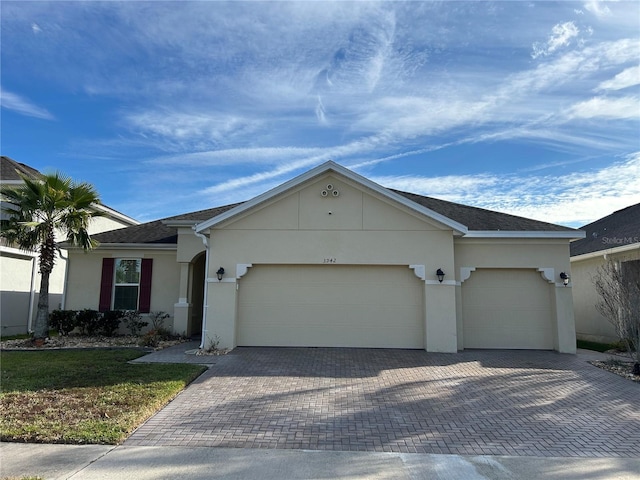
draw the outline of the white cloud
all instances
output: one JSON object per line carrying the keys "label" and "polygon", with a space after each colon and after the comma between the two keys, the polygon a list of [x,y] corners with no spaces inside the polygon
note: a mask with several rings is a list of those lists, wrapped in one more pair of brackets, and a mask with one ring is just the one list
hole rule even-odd
{"label": "white cloud", "polygon": [[614,78],[603,82],[599,84],[596,90],[619,90],[640,84],[640,65],[625,69],[614,77]]}
{"label": "white cloud", "polygon": [[596,97],[573,105],[568,111],[567,116],[572,119],[579,118],[587,119],[592,118],[631,119],[640,119],[640,98],[628,96],[626,97],[616,98]]}
{"label": "white cloud", "polygon": [[572,22],[566,22],[562,24],[557,24],[552,28],[552,32],[547,40],[546,44],[537,42],[533,44],[533,51],[531,57],[535,59],[541,56],[547,56],[553,53],[560,48],[569,45],[572,38],[576,37],[579,33],[578,27]]}
{"label": "white cloud", "polygon": [[8,90],[0,89],[0,99],[1,107],[10,110],[14,111],[22,115],[48,120],[54,120],[55,118],[49,111],[32,103],[19,95],[6,91]]}
{"label": "white cloud", "polygon": [[596,0],[590,0],[584,4],[585,9],[590,12],[599,17],[607,16],[611,16],[611,11],[607,5],[606,1]]}
{"label": "white cloud", "polygon": [[258,128],[260,122],[255,119],[250,119],[237,115],[218,113],[200,113],[195,110],[188,112],[160,111],[154,110],[124,115],[124,120],[135,132],[145,137],[151,137],[155,143],[158,137],[166,141],[166,145],[174,148],[202,149],[216,145],[224,145],[239,135],[246,135]]}
{"label": "white cloud", "polygon": [[640,202],[640,185],[637,180],[640,176],[640,151],[630,155],[623,161],[598,169],[570,173],[564,176],[552,176],[507,174],[503,175],[490,174],[428,177],[414,176],[393,176],[371,177],[374,181],[386,187],[398,189],[455,202],[470,205],[548,222],[578,227],[610,214],[614,211]]}

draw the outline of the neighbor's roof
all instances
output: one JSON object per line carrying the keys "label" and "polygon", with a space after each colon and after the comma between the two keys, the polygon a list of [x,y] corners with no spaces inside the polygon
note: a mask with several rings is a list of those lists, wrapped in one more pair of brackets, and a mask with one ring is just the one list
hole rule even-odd
{"label": "neighbor's roof", "polygon": [[[45,176],[41,172],[25,164],[16,161],[6,156],[0,156],[0,181],[4,183],[13,184],[19,184],[23,183],[22,175],[33,180],[41,179]],[[94,205],[95,209],[101,212],[107,216],[121,221],[130,225],[138,225],[140,222],[104,204]]]}
{"label": "neighbor's roof", "polygon": [[582,239],[574,241],[570,244],[570,253],[571,257],[613,248],[640,243],[640,203],[638,203],[615,212],[580,228],[586,232],[586,237]]}
{"label": "neighbor's roof", "polygon": [[0,181],[5,182],[23,182],[20,174],[32,179],[38,179],[42,177],[42,174],[37,170],[25,164],[16,161],[6,156],[0,156]]}
{"label": "neighbor's roof", "polygon": [[[395,190],[391,191],[468,227],[470,231],[563,232],[578,232],[574,229],[553,224],[455,203]],[[239,203],[175,216],[113,231],[105,232],[92,236],[102,244],[122,243],[133,244],[177,244],[177,228],[166,225],[177,224],[183,221],[190,221],[194,224],[209,220],[243,204]]]}

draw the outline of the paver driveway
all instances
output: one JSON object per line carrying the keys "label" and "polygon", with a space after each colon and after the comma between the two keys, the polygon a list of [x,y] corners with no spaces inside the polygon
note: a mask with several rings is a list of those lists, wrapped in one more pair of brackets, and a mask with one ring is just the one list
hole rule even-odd
{"label": "paver driveway", "polygon": [[126,441],[125,445],[162,445],[379,451],[430,453],[554,456],[611,456],[638,457],[640,450],[640,385],[595,367],[572,355],[534,351],[466,351],[455,354],[438,354],[407,350],[307,348],[239,348],[222,358],[165,408],[142,426]]}

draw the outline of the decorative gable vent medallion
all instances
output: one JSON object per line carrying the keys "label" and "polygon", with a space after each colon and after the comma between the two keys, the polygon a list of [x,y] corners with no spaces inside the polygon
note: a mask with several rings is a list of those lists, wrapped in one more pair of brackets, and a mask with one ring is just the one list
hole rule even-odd
{"label": "decorative gable vent medallion", "polygon": [[324,188],[321,192],[321,196],[324,197],[330,197],[328,196],[338,197],[340,194],[338,190],[334,189],[334,185],[332,184],[327,184],[325,190]]}

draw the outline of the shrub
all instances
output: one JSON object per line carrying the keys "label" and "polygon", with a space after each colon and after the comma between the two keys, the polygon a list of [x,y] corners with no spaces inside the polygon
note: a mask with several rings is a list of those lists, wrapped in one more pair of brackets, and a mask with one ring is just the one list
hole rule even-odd
{"label": "shrub", "polygon": [[124,315],[124,322],[127,328],[133,336],[137,336],[139,335],[143,327],[147,326],[149,322],[142,321],[140,313],[137,311],[127,311]]}
{"label": "shrub", "polygon": [[156,312],[150,312],[149,316],[150,316],[152,323],[152,328],[155,330],[164,329],[164,320],[170,317],[170,315],[162,311],[158,311]]}
{"label": "shrub", "polygon": [[76,311],[72,310],[53,310],[49,316],[49,326],[57,330],[59,335],[64,336],[68,335],[77,325]]}
{"label": "shrub", "polygon": [[102,327],[101,322],[101,317],[100,312],[90,309],[84,309],[77,312],[77,325],[80,330],[81,334],[91,335],[95,335],[100,331]]}
{"label": "shrub", "polygon": [[114,336],[118,329],[122,320],[125,315],[125,312],[121,310],[110,310],[104,312],[102,316],[101,331],[105,336],[110,337]]}

